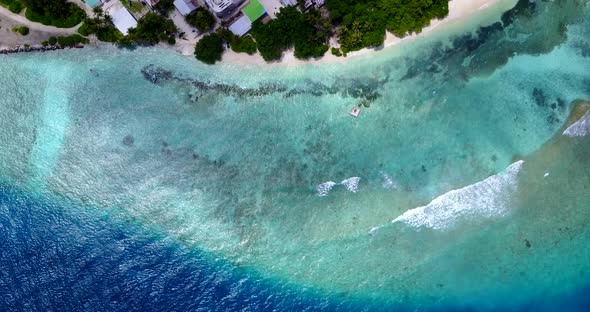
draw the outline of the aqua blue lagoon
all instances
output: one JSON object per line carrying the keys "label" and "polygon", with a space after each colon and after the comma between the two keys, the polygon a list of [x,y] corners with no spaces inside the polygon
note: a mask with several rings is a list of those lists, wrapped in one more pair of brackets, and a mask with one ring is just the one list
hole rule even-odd
{"label": "aqua blue lagoon", "polygon": [[[110,46],[0,57],[0,311],[317,311],[586,311],[590,310],[590,139],[590,7],[585,0],[505,1],[513,9],[492,8],[471,19],[395,46],[335,63],[296,65],[204,65],[190,58],[157,48],[120,49]],[[351,107],[367,102],[358,119],[348,115]]]}

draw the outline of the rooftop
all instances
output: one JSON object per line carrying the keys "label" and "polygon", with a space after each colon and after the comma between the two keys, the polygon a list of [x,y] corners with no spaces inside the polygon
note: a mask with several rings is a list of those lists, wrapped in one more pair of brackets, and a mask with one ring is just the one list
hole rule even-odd
{"label": "rooftop", "polygon": [[248,32],[251,29],[252,25],[251,21],[249,19],[246,15],[243,15],[230,25],[228,29],[233,33],[238,36],[242,36]]}
{"label": "rooftop", "polygon": [[128,28],[134,28],[137,26],[137,22],[133,16],[129,12],[126,8],[122,7],[115,11],[110,13],[112,21],[115,26],[123,35],[128,35]]}
{"label": "rooftop", "polygon": [[244,0],[206,0],[206,2],[209,7],[213,12],[218,13],[219,13],[238,3],[240,3]]}
{"label": "rooftop", "polygon": [[174,3],[174,5],[181,14],[186,16],[196,9],[196,6],[189,1],[183,0],[175,0]]}
{"label": "rooftop", "polygon": [[243,13],[249,18],[251,22],[255,22],[255,21],[266,13],[266,9],[263,6],[259,1],[260,0],[250,0],[250,1],[247,6],[245,6],[242,10]]}

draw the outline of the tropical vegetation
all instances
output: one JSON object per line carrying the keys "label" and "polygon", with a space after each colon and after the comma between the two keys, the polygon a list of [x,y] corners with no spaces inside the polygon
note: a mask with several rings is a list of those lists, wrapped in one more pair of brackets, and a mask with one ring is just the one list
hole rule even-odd
{"label": "tropical vegetation", "polygon": [[86,16],[85,12],[77,5],[66,0],[21,0],[21,2],[26,8],[25,14],[26,18],[34,22],[38,22],[47,25],[63,28],[70,28],[75,26],[82,22]]}
{"label": "tropical vegetation", "polygon": [[217,33],[212,33],[207,35],[206,35],[197,42],[194,53],[196,58],[201,61],[207,64],[213,64],[221,60],[224,49],[223,44],[223,38]]}
{"label": "tropical vegetation", "polygon": [[150,12],[140,19],[136,28],[130,28],[127,40],[141,44],[153,45],[158,43],[161,41],[172,42],[170,38],[174,39],[177,29],[174,23],[166,17],[162,15]]}
{"label": "tropical vegetation", "polygon": [[328,8],[332,25],[339,27],[337,35],[339,42],[344,53],[368,47],[382,46],[386,30],[400,37],[413,33],[419,33],[432,19],[445,17],[448,13],[448,0],[326,0],[326,7]]}
{"label": "tropical vegetation", "polygon": [[305,59],[323,56],[328,49],[328,41],[330,34],[331,26],[328,22],[317,10],[313,9],[306,13],[302,13],[295,7],[283,7],[277,15],[276,18],[265,24],[257,20],[253,25],[251,33],[257,43],[257,47],[263,58],[267,61],[279,60],[282,56],[283,51],[292,48],[294,48],[296,58]]}
{"label": "tropical vegetation", "polygon": [[43,41],[42,44],[43,46],[54,45],[58,45],[64,47],[74,47],[79,44],[83,44],[88,43],[88,39],[78,34],[75,34],[68,36],[50,37],[47,41]]}
{"label": "tropical vegetation", "polygon": [[78,34],[72,34],[74,35],[66,36],[58,36],[57,39],[57,44],[58,44],[63,47],[73,47],[79,44],[83,44],[88,43],[88,39]]}
{"label": "tropical vegetation", "polygon": [[110,16],[104,13],[102,9],[98,8],[94,8],[95,18],[86,18],[81,26],[78,30],[79,33],[84,36],[87,36],[91,34],[95,34],[98,40],[105,42],[119,42],[123,37],[122,33],[118,31],[116,27],[113,24]]}
{"label": "tropical vegetation", "polygon": [[229,42],[230,47],[234,52],[241,53],[253,54],[257,51],[257,47],[256,43],[250,35],[246,35],[242,37],[236,36],[234,35]]}
{"label": "tropical vegetation", "polygon": [[21,12],[23,7],[20,1],[21,0],[0,0],[0,5],[1,5],[8,8],[10,11],[17,14]]}
{"label": "tropical vegetation", "polygon": [[164,16],[168,16],[169,13],[173,10],[174,10],[174,0],[159,0],[154,7],[155,11]]}
{"label": "tropical vegetation", "polygon": [[216,20],[212,13],[210,13],[206,8],[200,7],[194,11],[189,14],[185,18],[188,24],[196,28],[201,32],[205,32],[211,30],[215,25]]}
{"label": "tropical vegetation", "polygon": [[19,34],[23,36],[25,36],[29,34],[29,28],[25,26],[18,26],[20,27],[15,27],[14,26],[13,31],[18,33]]}
{"label": "tropical vegetation", "polygon": [[241,37],[234,34],[226,28],[220,28],[217,32],[227,44],[229,44],[232,51],[239,53],[253,54],[257,51],[257,47],[256,43],[250,35],[246,35]]}

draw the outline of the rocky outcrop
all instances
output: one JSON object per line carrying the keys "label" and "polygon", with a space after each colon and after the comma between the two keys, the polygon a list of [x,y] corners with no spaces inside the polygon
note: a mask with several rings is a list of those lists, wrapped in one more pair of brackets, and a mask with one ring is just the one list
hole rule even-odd
{"label": "rocky outcrop", "polygon": [[[56,45],[54,46],[33,46],[21,47],[21,46],[13,48],[6,49],[2,49],[0,50],[0,54],[14,54],[18,53],[37,52],[53,51],[58,50],[65,49],[66,47]],[[77,48],[83,48],[84,46],[82,45],[78,45],[74,47]]]}

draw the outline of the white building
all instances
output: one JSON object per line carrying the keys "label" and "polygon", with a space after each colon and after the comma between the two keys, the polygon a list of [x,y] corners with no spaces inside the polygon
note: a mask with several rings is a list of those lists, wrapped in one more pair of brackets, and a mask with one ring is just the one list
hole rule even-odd
{"label": "white building", "polygon": [[189,0],[174,0],[174,5],[179,12],[184,16],[185,16],[196,10],[197,7]]}
{"label": "white building", "polygon": [[252,27],[252,23],[249,18],[245,15],[242,15],[242,16],[233,22],[228,28],[232,33],[238,36],[242,36],[248,32],[251,28]]}
{"label": "white building", "polygon": [[118,8],[109,12],[113,23],[118,30],[124,35],[128,35],[128,29],[137,27],[137,22],[133,16],[129,12],[127,9],[122,6]]}
{"label": "white building", "polygon": [[215,14],[220,18],[226,17],[232,13],[234,9],[244,2],[246,0],[205,0],[205,2],[211,11]]}

